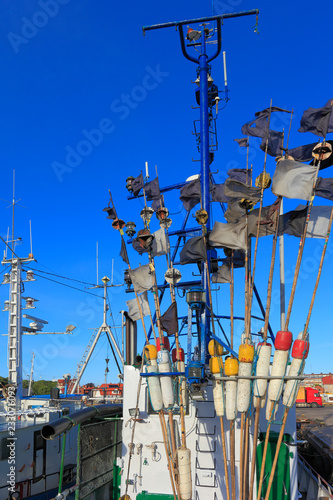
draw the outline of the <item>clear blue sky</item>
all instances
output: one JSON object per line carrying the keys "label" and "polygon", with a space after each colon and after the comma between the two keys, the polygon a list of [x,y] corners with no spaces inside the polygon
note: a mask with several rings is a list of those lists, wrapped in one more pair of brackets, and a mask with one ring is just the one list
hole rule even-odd
{"label": "clear blue sky", "polygon": [[[212,1],[115,2],[85,0],[19,1],[2,0],[0,5],[1,97],[0,132],[1,141],[0,158],[2,177],[0,194],[1,234],[4,238],[11,223],[10,201],[12,196],[12,174],[16,171],[16,198],[22,199],[16,209],[15,235],[23,237],[23,244],[16,248],[21,257],[29,253],[29,219],[33,230],[33,250],[39,269],[90,283],[96,282],[96,242],[99,241],[99,276],[110,275],[114,258],[114,284],[122,284],[124,264],[119,257],[120,240],[102,211],[108,201],[108,188],[112,191],[119,215],[127,221],[133,219],[139,227],[140,202],[126,202],[125,180],[130,175],[137,176],[148,160],[152,179],[156,163],[161,186],[182,181],[198,171],[196,144],[192,133],[192,121],[197,118],[194,96],[195,65],[185,60],[181,53],[178,34],[173,28],[142,34],[142,25],[185,19],[212,14]],[[245,159],[232,139],[241,136],[240,127],[273,100],[273,105],[295,110],[289,147],[316,141],[315,135],[297,133],[302,112],[309,107],[322,107],[332,95],[329,47],[333,7],[328,3],[321,9],[311,2],[227,0],[213,2],[217,14],[259,8],[259,35],[254,33],[255,17],[226,20],[223,29],[223,48],[227,53],[228,80],[231,100],[218,119],[219,150],[212,168],[218,182],[223,182],[228,168],[245,166]],[[102,301],[98,298],[40,278],[37,282],[26,286],[26,292],[39,300],[35,315],[48,320],[50,331],[60,331],[69,323],[77,325],[76,336],[59,338],[44,336],[24,337],[24,370],[29,373],[31,351],[36,353],[36,379],[57,377],[74,372],[92,332],[102,322]],[[331,281],[333,262],[331,241],[310,327],[311,347],[306,371],[332,371],[332,346]],[[316,274],[322,241],[313,240],[306,243],[304,262],[290,326],[295,335],[303,328]],[[259,241],[259,268],[256,281],[264,303],[271,246],[271,240]],[[82,382],[103,382],[107,345],[104,337]],[[128,298],[118,286],[109,292],[115,324],[119,324],[119,312]],[[298,239],[286,236],[286,271],[289,279],[296,259]],[[262,169],[264,155],[254,147],[253,140],[250,155],[257,176]],[[219,314],[229,314],[229,289],[220,288]],[[6,375],[6,336],[0,338],[0,375]],[[222,56],[213,65],[212,75],[216,83],[223,87]],[[171,193],[165,201],[172,213],[182,208]],[[274,331],[279,330],[278,305],[276,299],[271,318]],[[132,266],[147,262],[130,253]],[[0,286],[1,305],[7,297],[8,287]],[[2,312],[1,333],[6,333],[7,315]],[[279,130],[289,125],[277,118],[274,125]],[[300,201],[287,200],[286,210],[294,208]],[[236,306],[236,313],[243,314],[243,297]],[[267,169],[273,174],[275,163],[270,157]],[[239,270],[239,296],[242,292],[243,274]],[[109,380],[116,380],[116,370],[112,368]],[[266,193],[265,204],[273,200],[272,194]],[[324,177],[333,176],[329,169],[323,172]],[[317,199],[316,205],[325,204],[325,200]],[[236,341],[242,328],[238,325]],[[182,270],[185,275],[193,269]]]}

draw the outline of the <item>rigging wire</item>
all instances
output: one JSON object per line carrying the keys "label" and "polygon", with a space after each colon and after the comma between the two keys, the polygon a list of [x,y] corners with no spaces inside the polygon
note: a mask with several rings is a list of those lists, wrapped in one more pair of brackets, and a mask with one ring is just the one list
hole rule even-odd
{"label": "rigging wire", "polygon": [[50,275],[60,278],[80,283],[91,286],[95,286],[95,284],[83,281],[78,280],[73,278],[69,278],[58,274],[45,271],[34,268],[29,267],[31,266],[25,266],[34,271],[35,271]]}
{"label": "rigging wire", "polygon": [[69,285],[60,282],[52,279],[45,276],[40,275],[35,273],[35,275],[39,277],[47,280],[64,286],[75,290],[80,291],[87,294],[95,296],[101,299],[104,299],[101,296],[91,292],[85,291],[87,290],[82,289]]}

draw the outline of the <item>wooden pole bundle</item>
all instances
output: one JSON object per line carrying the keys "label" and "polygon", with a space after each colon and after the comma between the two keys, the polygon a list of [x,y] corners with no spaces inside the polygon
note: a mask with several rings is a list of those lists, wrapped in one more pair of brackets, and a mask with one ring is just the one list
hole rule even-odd
{"label": "wooden pole bundle", "polygon": [[[328,241],[331,229],[333,217],[333,209],[332,207],[328,227],[328,228],[325,240],[315,284],[307,317],[305,325],[302,336],[302,340],[306,339],[310,319],[320,279]],[[287,418],[290,408],[291,407],[287,406],[285,408],[282,424],[279,435],[277,444],[273,463],[272,468],[270,473],[268,485],[266,493],[265,500],[268,500],[270,493],[273,481],[278,459],[279,453],[283,439]]]}

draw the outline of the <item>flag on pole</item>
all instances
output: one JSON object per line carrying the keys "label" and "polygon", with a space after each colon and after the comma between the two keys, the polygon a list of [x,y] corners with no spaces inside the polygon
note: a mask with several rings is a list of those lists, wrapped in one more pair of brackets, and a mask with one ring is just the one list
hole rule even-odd
{"label": "flag on pole", "polygon": [[168,254],[167,253],[167,245],[166,236],[164,228],[160,228],[160,229],[154,232],[153,235],[154,237],[152,245],[152,252],[154,256],[159,256]]}
{"label": "flag on pole", "polygon": [[200,185],[200,179],[198,178],[186,184],[181,188],[180,192],[181,194],[180,199],[183,203],[184,207],[189,212],[194,206],[200,202],[200,192],[201,194]]}
{"label": "flag on pole", "polygon": [[212,230],[209,235],[208,240],[210,246],[218,248],[224,247],[234,249],[241,249],[245,250],[247,246],[246,243],[246,226],[245,217],[236,223],[229,223],[227,224],[216,221]]}
{"label": "flag on pole", "polygon": [[323,178],[319,177],[317,180],[315,189],[315,193],[316,195],[327,199],[331,201],[333,201],[333,178]]}
{"label": "flag on pole", "polygon": [[247,147],[249,146],[249,142],[247,136],[246,138],[234,139],[234,141],[238,143],[239,147]]}
{"label": "flag on pole", "polygon": [[126,246],[123,236],[121,239],[121,248],[120,255],[123,261],[128,265],[129,265],[129,261],[127,252],[126,247]]}
{"label": "flag on pole", "polygon": [[243,183],[233,179],[228,178],[225,182],[224,194],[230,198],[236,198],[240,199],[244,198],[251,201],[255,203],[259,202],[261,194],[261,188],[249,186]]}
{"label": "flag on pole", "polygon": [[150,268],[149,264],[136,268],[129,270],[129,272],[131,279],[135,292],[139,294],[145,291],[150,289],[152,286],[152,278],[150,272]]}
{"label": "flag on pole", "polygon": [[140,175],[134,179],[133,180],[131,184],[132,188],[133,195],[136,196],[138,195],[140,191],[144,186],[143,176],[141,172]]}
{"label": "flag on pole", "polygon": [[310,200],[312,194],[313,186],[317,172],[317,167],[313,165],[309,165],[291,160],[281,160],[277,165],[272,182],[272,191],[275,195],[293,199],[299,199]]}
{"label": "flag on pole", "polygon": [[201,261],[205,261],[207,258],[207,252],[203,236],[196,236],[189,239],[185,244],[183,248],[180,253],[180,264],[184,265],[185,264],[197,262]]}
{"label": "flag on pole", "polygon": [[[262,207],[259,232],[259,237],[261,237],[274,234],[276,228],[277,212],[279,208],[281,199],[277,199],[271,206]],[[257,229],[259,221],[259,208],[251,211],[248,215],[248,236],[255,237],[257,236]]]}
{"label": "flag on pole", "polygon": [[302,126],[297,130],[302,133],[307,132],[311,132],[317,136],[326,137],[326,133],[333,132],[333,120],[332,109],[333,99],[331,99],[321,108],[313,108],[311,107],[304,111],[300,124]]}
{"label": "flag on pole", "polygon": [[[128,308],[128,314],[132,321],[136,321],[140,320],[141,317],[137,299],[135,298],[125,302]],[[138,296],[138,298],[140,305],[143,317],[149,315],[150,311],[149,305],[147,297],[147,292],[143,292],[142,294]]]}
{"label": "flag on pole", "polygon": [[159,185],[158,177],[144,185],[144,189],[147,197],[147,201],[159,200],[161,196],[160,192]]}
{"label": "flag on pole", "polygon": [[211,184],[210,186],[210,190],[212,202],[228,203],[229,199],[225,194],[224,192],[225,186],[224,184]]}
{"label": "flag on pole", "polygon": [[[306,221],[308,207],[300,204],[296,209],[280,216],[279,225],[279,235],[284,234],[292,235],[300,238],[303,234]],[[306,236],[308,238],[325,238],[327,233],[331,210],[331,206],[312,206]]]}
{"label": "flag on pole", "polygon": [[160,318],[160,324],[163,331],[167,332],[168,336],[173,335],[178,332],[178,322],[177,303],[173,302],[166,311]]}
{"label": "flag on pole", "polygon": [[236,180],[245,184],[249,184],[250,176],[250,171],[246,169],[238,168],[234,168],[236,169],[229,169],[227,173],[230,179]]}
{"label": "flag on pole", "polygon": [[217,272],[212,274],[212,283],[230,283],[231,281],[230,267],[229,264],[223,264],[223,265],[219,267]]}

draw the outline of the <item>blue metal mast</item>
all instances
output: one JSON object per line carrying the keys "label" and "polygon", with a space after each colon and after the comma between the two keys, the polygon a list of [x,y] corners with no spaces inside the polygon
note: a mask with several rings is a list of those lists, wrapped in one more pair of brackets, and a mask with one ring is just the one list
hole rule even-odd
{"label": "blue metal mast", "polygon": [[[211,230],[210,217],[210,145],[209,141],[210,129],[210,122],[209,109],[210,107],[208,90],[209,62],[216,58],[220,54],[222,43],[222,23],[223,19],[252,15],[256,15],[258,20],[259,11],[256,9],[250,11],[212,16],[148,26],[143,27],[143,33],[150,30],[172,27],[176,27],[179,33],[182,52],[185,58],[199,65],[198,71],[200,94],[200,144],[201,168],[200,173],[202,209],[206,211],[208,215],[208,219],[205,225],[205,233]],[[199,311],[200,321],[200,333],[199,331],[201,349],[200,350],[200,360],[198,364],[201,368],[201,372],[203,373],[207,352],[207,342],[211,336],[210,327],[210,311],[209,288],[209,281],[210,251],[208,251],[207,259],[208,265],[207,267],[202,264],[202,289],[204,290],[206,298],[206,304],[202,304]],[[207,38],[212,36],[213,30],[210,30],[206,27],[209,22],[216,22],[217,40],[217,47],[213,55],[209,57],[206,52],[206,42]],[[197,36],[192,39],[186,46],[183,26],[196,24],[200,23],[200,31],[197,31]],[[199,57],[193,57],[188,51],[189,48],[194,47],[198,48],[200,45],[200,53]],[[188,353],[188,360],[191,360],[191,353]],[[197,379],[198,383],[201,377],[201,375]],[[195,42],[201,38],[200,42]]]}

